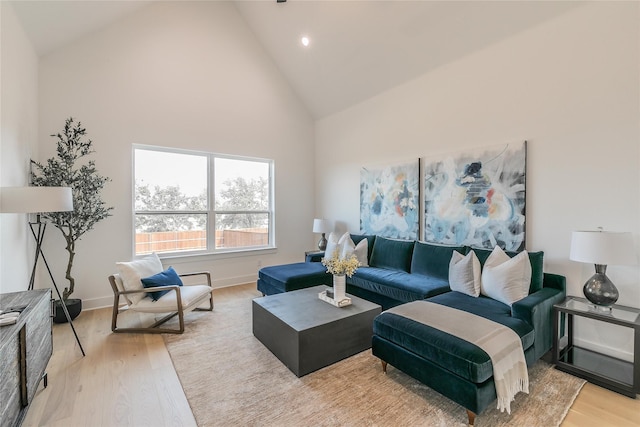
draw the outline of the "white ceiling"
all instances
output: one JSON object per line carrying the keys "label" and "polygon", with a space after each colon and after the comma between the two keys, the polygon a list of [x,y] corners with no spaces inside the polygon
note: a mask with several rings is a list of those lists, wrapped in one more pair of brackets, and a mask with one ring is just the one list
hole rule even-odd
{"label": "white ceiling", "polygon": [[[236,1],[236,8],[314,117],[321,118],[340,111],[452,61],[456,60],[580,5],[576,2],[430,1],[314,1],[292,0],[282,4],[271,1]],[[147,5],[152,1],[23,1],[11,2],[39,56],[44,55]],[[309,47],[303,48],[299,40],[303,34],[312,39]]]}

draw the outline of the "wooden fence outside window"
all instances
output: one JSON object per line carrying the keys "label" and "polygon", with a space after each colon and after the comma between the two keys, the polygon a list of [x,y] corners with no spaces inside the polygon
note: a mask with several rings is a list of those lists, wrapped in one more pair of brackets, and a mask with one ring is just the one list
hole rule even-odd
{"label": "wooden fence outside window", "polygon": [[[159,253],[164,252],[174,252],[194,250],[202,250],[206,249],[206,230],[194,230],[192,231],[158,232],[144,233],[136,233],[136,255],[145,254],[155,252]],[[264,228],[256,228],[252,229],[232,230],[216,230],[215,235],[215,242],[216,248],[234,248],[260,246],[264,246],[268,245],[268,229]]]}

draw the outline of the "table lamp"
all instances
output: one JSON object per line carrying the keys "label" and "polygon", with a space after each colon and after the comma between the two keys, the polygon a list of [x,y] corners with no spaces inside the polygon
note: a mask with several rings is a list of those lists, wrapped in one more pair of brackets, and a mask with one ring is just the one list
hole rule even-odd
{"label": "table lamp", "polygon": [[584,295],[591,302],[600,306],[607,307],[613,304],[618,300],[619,294],[618,290],[606,275],[607,265],[628,265],[637,263],[631,232],[614,232],[598,230],[599,231],[573,231],[572,236],[570,254],[570,260],[595,264],[595,274],[587,280],[583,288]]}
{"label": "table lamp", "polygon": [[327,244],[327,240],[324,234],[330,231],[329,225],[329,221],[324,219],[314,219],[313,228],[313,233],[321,233],[321,238],[318,243],[318,248],[323,251],[326,249]]}

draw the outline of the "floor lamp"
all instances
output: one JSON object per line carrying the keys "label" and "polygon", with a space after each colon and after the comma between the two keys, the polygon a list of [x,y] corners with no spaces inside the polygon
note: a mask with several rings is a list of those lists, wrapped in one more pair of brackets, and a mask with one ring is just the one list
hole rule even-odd
{"label": "floor lamp", "polygon": [[34,263],[29,283],[28,290],[32,290],[34,286],[36,268],[39,258],[42,258],[57,294],[66,317],[84,357],[85,353],[75,329],[70,315],[61,295],[42,250],[42,245],[47,223],[41,221],[40,213],[69,211],[73,210],[72,188],[68,187],[46,187],[30,186],[28,187],[6,187],[0,188],[0,213],[37,213],[36,222],[29,222],[29,226],[36,243]]}

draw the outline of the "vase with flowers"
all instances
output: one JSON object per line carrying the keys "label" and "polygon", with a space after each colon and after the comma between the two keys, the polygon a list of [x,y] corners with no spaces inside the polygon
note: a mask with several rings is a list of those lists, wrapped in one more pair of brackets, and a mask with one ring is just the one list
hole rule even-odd
{"label": "vase with flowers", "polygon": [[346,298],[346,276],[351,277],[356,271],[360,264],[357,258],[354,254],[344,257],[339,256],[337,251],[329,258],[322,258],[321,263],[327,268],[327,272],[333,275],[333,300],[340,301]]}

